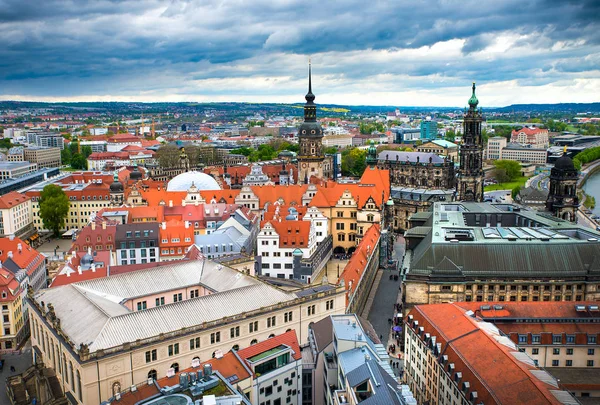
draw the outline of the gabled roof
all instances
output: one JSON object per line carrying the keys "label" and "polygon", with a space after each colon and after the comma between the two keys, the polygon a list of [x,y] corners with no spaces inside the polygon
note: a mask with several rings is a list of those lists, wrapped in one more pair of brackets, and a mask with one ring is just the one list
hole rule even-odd
{"label": "gabled roof", "polygon": [[279,248],[304,248],[308,247],[311,225],[309,221],[280,219],[277,221],[264,221],[260,228],[262,229],[269,224],[275,229],[279,237]]}
{"label": "gabled roof", "polygon": [[0,209],[8,209],[12,208],[29,200],[31,200],[31,198],[23,194],[13,191],[4,195],[0,196]]}
{"label": "gabled roof", "polygon": [[376,246],[380,236],[380,228],[379,224],[373,224],[368,230],[352,255],[349,261],[344,268],[343,272],[340,276],[340,280],[343,280],[347,291],[347,299],[353,294],[356,289],[368,262],[368,258],[373,252]]}
{"label": "gabled roof", "polygon": [[[25,269],[28,275],[31,275],[36,268],[45,261],[45,257],[40,253],[24,242],[16,237],[11,240],[10,238],[0,238],[0,261],[3,267],[11,271],[16,274],[20,270]],[[9,257],[9,252],[12,252],[12,257]]]}
{"label": "gabled roof", "polygon": [[250,186],[253,192],[259,199],[259,203],[260,207],[264,207],[266,203],[273,203],[281,198],[285,204],[289,205],[293,203],[297,205],[302,205],[302,198],[308,187],[308,185],[287,185],[286,186],[278,185]]}
{"label": "gabled roof", "polygon": [[293,351],[292,356],[295,361],[300,360],[302,357],[296,333],[294,329],[292,330],[268,339],[250,346],[239,351],[237,353],[239,357],[250,365],[248,359],[282,345],[290,347]]}

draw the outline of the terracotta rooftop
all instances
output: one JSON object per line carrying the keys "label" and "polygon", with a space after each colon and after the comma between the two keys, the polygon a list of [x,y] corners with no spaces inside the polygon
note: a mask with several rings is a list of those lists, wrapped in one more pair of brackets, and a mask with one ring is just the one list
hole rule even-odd
{"label": "terracotta rooftop", "polygon": [[304,248],[308,247],[310,233],[311,223],[310,221],[302,221],[279,219],[281,220],[263,221],[260,228],[262,229],[269,224],[273,227],[279,236],[279,248]]}
{"label": "terracotta rooftop", "polygon": [[10,209],[31,199],[31,198],[23,194],[14,191],[1,196],[0,197],[0,209]]}
{"label": "terracotta rooftop", "polygon": [[352,255],[349,261],[346,265],[340,277],[340,279],[344,280],[344,284],[347,290],[347,301],[349,297],[356,289],[368,262],[368,258],[372,253],[377,244],[380,234],[380,228],[379,224],[373,224],[368,230]]}
{"label": "terracotta rooftop", "polygon": [[[19,269],[25,269],[30,276],[37,267],[43,262],[45,261],[45,257],[20,239],[16,237],[11,240],[10,238],[0,238],[0,260],[3,266],[10,267],[10,262],[14,263]],[[10,252],[13,257],[8,257]]]}
{"label": "terracotta rooftop", "polygon": [[267,351],[277,347],[281,345],[285,345],[289,347],[293,350],[292,356],[294,360],[300,360],[302,356],[298,342],[297,336],[295,330],[292,330],[268,339],[250,346],[237,352],[238,356],[244,361],[248,362],[248,359]]}

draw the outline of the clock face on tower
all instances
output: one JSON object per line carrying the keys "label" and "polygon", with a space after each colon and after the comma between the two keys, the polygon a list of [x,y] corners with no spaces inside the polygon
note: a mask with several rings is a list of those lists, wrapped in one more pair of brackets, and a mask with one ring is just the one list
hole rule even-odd
{"label": "clock face on tower", "polygon": [[302,166],[303,168],[307,168],[307,163],[303,163]]}

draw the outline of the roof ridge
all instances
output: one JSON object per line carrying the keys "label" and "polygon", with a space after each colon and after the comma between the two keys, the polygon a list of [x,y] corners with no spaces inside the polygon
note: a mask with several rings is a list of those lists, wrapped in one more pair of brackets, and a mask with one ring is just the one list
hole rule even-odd
{"label": "roof ridge", "polygon": [[82,287],[75,285],[77,283],[73,283],[68,285],[66,285],[72,287],[88,301],[93,305],[109,319],[111,319],[111,315],[109,314],[92,300],[90,300],[87,296],[87,294],[80,290],[84,290],[88,293],[93,294],[99,297],[100,298],[105,299],[105,298],[95,293],[94,291],[88,290],[83,287]]}

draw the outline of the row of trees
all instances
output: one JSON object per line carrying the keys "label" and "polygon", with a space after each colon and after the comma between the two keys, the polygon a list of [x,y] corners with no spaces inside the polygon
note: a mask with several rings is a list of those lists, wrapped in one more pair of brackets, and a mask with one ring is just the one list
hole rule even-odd
{"label": "row of trees", "polygon": [[378,122],[367,123],[361,122],[359,125],[360,133],[363,134],[371,134],[376,131],[382,133],[386,131],[386,127],[384,123]]}
{"label": "row of trees", "polygon": [[575,166],[579,171],[583,164],[590,163],[600,159],[600,147],[592,147],[594,148],[589,148],[577,154],[573,160]]}
{"label": "row of trees", "polygon": [[246,145],[231,151],[232,154],[240,154],[246,156],[250,162],[265,161],[277,158],[280,152],[285,150],[295,152],[299,152],[299,145],[290,143],[281,139],[273,139],[270,143],[260,145],[256,150]]}

